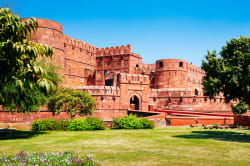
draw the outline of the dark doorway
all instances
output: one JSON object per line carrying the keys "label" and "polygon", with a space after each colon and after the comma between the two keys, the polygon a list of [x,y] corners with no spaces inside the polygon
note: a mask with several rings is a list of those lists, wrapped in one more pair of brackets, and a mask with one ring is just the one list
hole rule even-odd
{"label": "dark doorway", "polygon": [[130,100],[130,105],[134,105],[134,110],[139,110],[139,101],[138,97],[136,97],[135,95],[131,97]]}
{"label": "dark doorway", "polygon": [[199,90],[195,89],[195,96],[198,96],[198,91]]}
{"label": "dark doorway", "polygon": [[113,86],[113,79],[106,79],[105,82],[105,86]]}

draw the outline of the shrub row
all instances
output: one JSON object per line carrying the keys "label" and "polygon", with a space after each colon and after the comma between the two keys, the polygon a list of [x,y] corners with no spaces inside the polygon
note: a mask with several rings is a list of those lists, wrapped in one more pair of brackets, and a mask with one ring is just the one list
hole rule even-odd
{"label": "shrub row", "polygon": [[[32,123],[32,130],[35,131],[56,130],[64,130],[75,131],[96,130],[103,130],[105,129],[103,121],[100,120],[94,117],[88,117],[84,119],[66,120],[59,120],[49,119],[41,120],[37,120]],[[112,128],[117,129],[151,129],[154,127],[152,121],[151,123],[148,119],[140,118],[139,118],[133,115],[129,115],[123,118],[117,118],[113,119],[113,123]]]}
{"label": "shrub row", "polygon": [[121,118],[117,118],[113,119],[113,124],[112,128],[119,129],[152,129],[154,127],[152,122],[147,119],[143,118],[139,118],[133,115],[128,115],[128,116]]}
{"label": "shrub row", "polygon": [[55,130],[66,130],[75,131],[94,130],[102,130],[105,128],[103,123],[104,122],[94,117],[88,117],[84,119],[66,120],[59,120],[49,119],[41,120],[37,120],[32,123],[32,130],[35,131]]}
{"label": "shrub row", "polygon": [[69,120],[65,120],[61,119],[62,120],[47,119],[43,119],[45,120],[35,120],[32,124],[32,129],[33,131],[37,131],[54,130],[67,130],[68,126],[69,126],[70,122]]}

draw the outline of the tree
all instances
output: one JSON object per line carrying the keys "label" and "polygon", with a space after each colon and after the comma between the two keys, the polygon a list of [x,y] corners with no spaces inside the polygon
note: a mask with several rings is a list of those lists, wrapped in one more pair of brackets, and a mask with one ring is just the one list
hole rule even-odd
{"label": "tree", "polygon": [[48,110],[56,114],[58,114],[62,111],[63,111],[67,112],[70,117],[73,118],[77,115],[83,115],[92,114],[95,109],[96,106],[95,99],[90,95],[86,92],[81,91],[69,88],[65,88],[61,87],[63,88],[58,88],[56,93],[50,97],[48,104]]}
{"label": "tree", "polygon": [[44,104],[46,102],[45,97],[49,95],[52,91],[56,89],[57,84],[53,80],[51,76],[52,73],[48,73],[45,67],[38,64],[36,60],[38,56],[45,57],[51,57],[53,53],[52,48],[42,44],[38,44],[28,40],[31,33],[36,32],[38,25],[37,21],[33,18],[26,20],[21,21],[17,15],[12,14],[8,8],[0,8],[0,77],[0,104],[7,108],[11,111],[28,112],[32,111],[39,110],[39,106]]}
{"label": "tree", "polygon": [[206,76],[204,77],[202,82],[204,89],[204,94],[212,98],[220,93],[223,93],[227,103],[233,100],[238,102],[238,105],[231,104],[232,109],[235,114],[241,114],[246,112],[250,104],[250,37],[241,37],[238,39],[233,38],[228,43],[227,41],[227,45],[222,47],[222,51],[220,53],[221,57],[217,57],[216,51],[210,52],[205,56],[206,60],[202,62],[202,69],[206,71]]}

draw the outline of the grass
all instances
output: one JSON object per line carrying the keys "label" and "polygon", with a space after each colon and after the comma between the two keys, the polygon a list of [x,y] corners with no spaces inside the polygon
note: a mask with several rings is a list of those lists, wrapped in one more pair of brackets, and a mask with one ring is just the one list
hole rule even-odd
{"label": "grass", "polygon": [[[211,166],[224,165],[231,166],[250,165],[250,130],[231,129],[225,130],[190,128],[188,127],[168,127],[170,128],[146,130],[114,130],[74,132],[75,131],[51,131],[35,133],[27,131],[14,131],[10,134],[0,135],[0,153],[4,152],[9,154],[23,150],[26,152],[43,151],[61,151],[72,150],[81,154],[92,154],[100,161],[101,165],[113,165],[117,166],[122,165],[167,165],[176,166],[174,165]],[[20,134],[21,138],[18,137]]]}

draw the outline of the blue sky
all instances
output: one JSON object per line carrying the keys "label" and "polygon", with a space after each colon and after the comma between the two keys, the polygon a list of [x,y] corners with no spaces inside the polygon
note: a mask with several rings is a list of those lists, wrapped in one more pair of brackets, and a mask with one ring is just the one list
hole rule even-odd
{"label": "blue sky", "polygon": [[45,0],[8,0],[15,11],[22,17],[34,17],[51,19],[61,23],[65,34],[67,35],[100,47],[123,45],[132,44],[132,51],[143,56],[143,62],[148,63],[153,63],[157,60],[171,58],[183,59],[196,65],[200,66],[201,62],[208,49],[220,51],[222,46],[226,44],[226,40],[233,38],[237,38],[241,35],[250,37],[250,0],[104,0],[73,0],[69,1]]}

